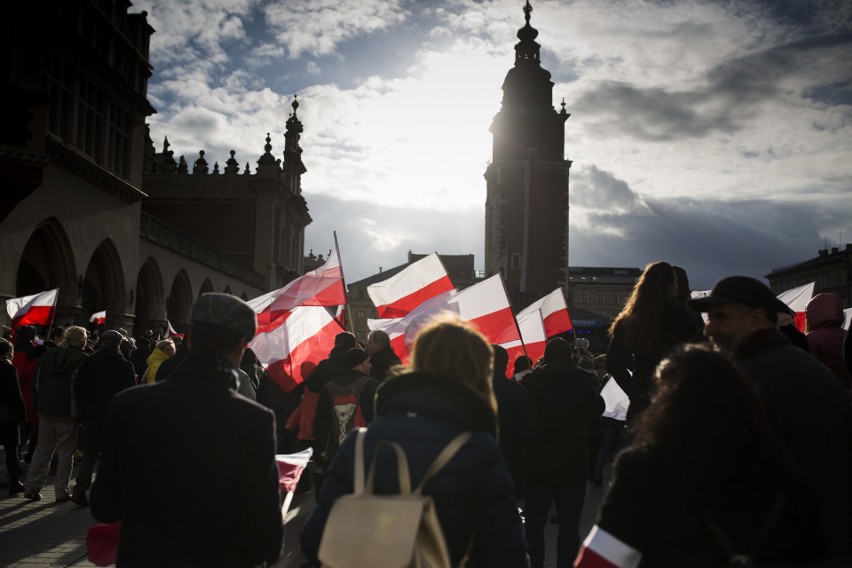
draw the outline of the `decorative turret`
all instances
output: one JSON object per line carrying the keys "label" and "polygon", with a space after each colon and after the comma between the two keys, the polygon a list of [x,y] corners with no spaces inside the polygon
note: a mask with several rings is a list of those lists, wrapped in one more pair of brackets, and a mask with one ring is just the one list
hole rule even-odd
{"label": "decorative turret", "polygon": [[193,174],[204,173],[208,173],[208,164],[204,157],[206,151],[202,150],[199,153],[199,158],[195,161],[193,169]]}
{"label": "decorative turret", "polygon": [[554,112],[552,104],[552,89],[551,74],[541,67],[540,54],[540,46],[535,40],[539,32],[530,25],[532,7],[528,0],[524,6],[525,26],[518,30],[517,35],[520,41],[515,45],[515,59],[514,68],[508,72],[502,88],[504,93],[501,111],[530,114],[549,111]]}

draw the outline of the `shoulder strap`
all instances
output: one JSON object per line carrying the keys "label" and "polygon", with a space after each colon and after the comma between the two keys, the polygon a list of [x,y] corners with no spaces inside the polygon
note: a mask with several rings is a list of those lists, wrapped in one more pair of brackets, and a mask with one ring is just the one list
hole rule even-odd
{"label": "shoulder strap", "polygon": [[366,428],[358,428],[355,445],[354,470],[354,494],[359,495],[364,493],[365,485],[364,462],[364,440],[366,433]]}
{"label": "shoulder strap", "polygon": [[469,440],[474,433],[470,431],[466,431],[459,435],[447,444],[447,445],[439,454],[427,470],[421,482],[415,490],[414,494],[421,494],[422,490],[426,483],[440,471]]}

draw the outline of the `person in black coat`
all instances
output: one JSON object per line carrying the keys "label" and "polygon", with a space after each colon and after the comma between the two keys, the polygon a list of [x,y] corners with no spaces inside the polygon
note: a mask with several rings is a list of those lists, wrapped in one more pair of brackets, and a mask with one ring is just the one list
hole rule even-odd
{"label": "person in black coat", "polygon": [[766,285],[755,279],[743,276],[731,276],[718,281],[708,296],[691,300],[692,307],[708,313],[705,333],[718,347],[733,356],[756,387],[766,409],[770,428],[775,438],[790,455],[817,492],[822,512],[819,524],[829,555],[848,563],[852,560],[852,431],[852,413],[844,386],[834,373],[814,357],[797,348],[777,329],[776,297]]}
{"label": "person in black coat", "polygon": [[196,302],[191,317],[193,327],[188,358],[167,381],[127,389],[114,397],[108,409],[101,449],[101,464],[91,492],[91,511],[98,522],[122,522],[116,566],[185,566],[248,567],[274,562],[280,553],[283,534],[278,473],[275,461],[275,438],[274,413],[236,393],[237,369],[247,342],[253,337],[257,326],[254,312],[243,300],[227,294],[205,293]]}
{"label": "person in black coat", "polygon": [[[659,366],[653,401],[635,426],[632,442],[618,457],[614,469],[614,479],[603,502],[598,519],[576,564],[578,568],[600,566],[597,554],[618,547],[622,566],[642,566],[691,567],[738,565],[816,565],[823,550],[818,519],[819,510],[813,489],[771,435],[755,388],[729,358],[706,345],[690,345],[677,350]],[[732,562],[736,555],[755,563]]]}
{"label": "person in black coat", "polygon": [[102,335],[99,348],[94,355],[84,360],[79,369],[74,385],[81,431],[80,448],[82,452],[71,501],[80,506],[88,506],[87,492],[91,486],[94,465],[99,455],[99,442],[108,406],[113,396],[125,389],[135,386],[135,375],[133,366],[118,350],[124,336],[114,330],[108,330]]}
{"label": "person in black coat", "polygon": [[[419,484],[429,466],[444,447],[462,432],[472,431],[473,435],[443,469],[424,486],[423,493],[432,497],[453,566],[459,565],[469,547],[470,565],[494,568],[522,568],[528,565],[521,519],[517,510],[511,479],[496,442],[496,405],[490,385],[491,351],[487,342],[479,333],[450,316],[440,316],[420,331],[414,344],[410,368],[382,383],[377,391],[375,420],[368,427],[364,444],[365,466],[369,469],[377,443],[387,440],[395,442],[402,447],[407,457],[413,488]],[[312,513],[301,532],[301,549],[311,565],[318,565],[318,550],[327,518],[336,498],[353,491],[355,434],[351,433],[344,441],[331,465],[328,477]],[[390,453],[379,454],[375,485],[377,494],[398,492],[396,469]]]}
{"label": "person in black coat", "polygon": [[526,479],[524,468],[524,460],[527,450],[542,434],[541,427],[531,398],[527,390],[512,379],[506,377],[509,355],[505,348],[499,345],[491,345],[494,352],[494,368],[492,380],[492,386],[498,407],[497,413],[499,430],[498,438],[500,449],[512,477],[517,499],[524,498]]}
{"label": "person in black coat", "polygon": [[525,499],[526,531],[533,568],[542,568],[544,560],[544,530],[551,504],[555,502],[559,526],[557,541],[557,566],[570,566],[580,547],[579,524],[585,496],[589,447],[588,432],[598,426],[605,404],[595,387],[596,381],[573,363],[571,346],[564,339],[554,338],[545,347],[544,364],[525,377],[521,384],[529,393],[543,429],[543,435],[528,451],[526,464],[527,486]]}
{"label": "person in black coat", "polygon": [[19,481],[20,471],[18,446],[20,442],[18,425],[26,420],[26,415],[24,402],[19,383],[16,369],[12,363],[13,348],[12,343],[5,339],[0,339],[0,442],[4,447],[7,471],[9,476],[9,496],[13,496],[25,490],[23,484]]}
{"label": "person in black coat", "polygon": [[388,376],[389,370],[393,367],[401,364],[400,360],[391,347],[389,335],[383,330],[374,330],[369,334],[367,344],[367,350],[370,356],[371,369],[371,374],[380,384]]}

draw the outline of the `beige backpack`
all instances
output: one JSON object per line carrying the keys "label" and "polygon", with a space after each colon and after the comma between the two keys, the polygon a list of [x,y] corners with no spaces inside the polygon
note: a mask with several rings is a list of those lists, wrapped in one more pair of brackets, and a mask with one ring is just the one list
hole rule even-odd
{"label": "beige backpack", "polygon": [[[420,485],[412,492],[407,458],[402,448],[394,442],[381,441],[375,449],[373,462],[365,483],[364,476],[364,440],[366,429],[360,428],[357,434],[355,450],[354,493],[337,498],[331,509],[323,533],[318,556],[324,568],[395,568],[412,567],[451,568],[449,554],[431,497],[422,494],[423,486],[446,465],[460,448],[471,438],[473,432],[464,432],[452,440],[440,453],[427,470]],[[386,446],[395,451],[400,494],[378,495],[373,494],[376,463],[379,452]]]}

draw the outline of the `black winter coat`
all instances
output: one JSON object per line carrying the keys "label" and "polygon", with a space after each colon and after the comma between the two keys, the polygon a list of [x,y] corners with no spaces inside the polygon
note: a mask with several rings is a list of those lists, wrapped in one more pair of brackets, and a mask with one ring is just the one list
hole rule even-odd
{"label": "black winter coat", "polygon": [[766,406],[770,427],[779,443],[787,450],[808,479],[814,486],[823,508],[823,527],[830,552],[839,553],[850,549],[852,498],[852,417],[846,391],[837,376],[817,359],[797,348],[779,331],[772,329],[755,333],[745,339],[735,355],[746,374],[757,386]]}
{"label": "black winter coat", "polygon": [[[456,380],[424,373],[408,373],[386,380],[378,389],[376,403],[377,418],[368,426],[365,442],[365,467],[370,468],[376,444],[384,440],[391,440],[401,445],[407,455],[413,488],[419,484],[427,468],[447,444],[460,433],[471,429],[475,434],[442,470],[425,485],[424,494],[432,496],[453,565],[459,564],[472,538],[471,566],[495,568],[528,566],[523,530],[510,477],[495,440],[496,423],[494,413],[484,399]],[[328,514],[336,498],[353,491],[354,454],[355,436],[353,432],[345,439],[332,464],[316,505],[301,534],[302,553],[312,562],[317,563],[317,553]],[[379,457],[376,482],[377,493],[398,493],[395,458],[384,451]]]}
{"label": "black winter coat", "polygon": [[492,381],[493,389],[498,405],[498,439],[500,449],[511,475],[518,498],[523,497],[526,484],[524,461],[528,448],[537,442],[541,437],[543,432],[529,392],[521,385],[499,372],[495,372]]}
{"label": "black winter coat", "polygon": [[114,397],[109,407],[101,445],[101,463],[91,494],[92,515],[101,522],[122,522],[117,566],[146,566],[250,567],[275,560],[279,556],[283,534],[275,450],[274,413],[236,393],[236,371],[226,363],[191,354],[167,381],[125,390]]}
{"label": "black winter coat", "polygon": [[370,357],[371,367],[371,376],[381,383],[387,378],[389,369],[396,365],[400,365],[401,361],[389,345],[375,353]]}
{"label": "black winter coat", "polygon": [[589,431],[598,427],[605,405],[603,399],[593,386],[589,374],[575,366],[572,362],[561,360],[546,364],[526,376],[521,384],[530,394],[544,433],[529,450],[526,469],[528,485],[547,486],[557,486],[585,479],[587,474],[589,445],[588,438]]}
{"label": "black winter coat", "polygon": [[49,350],[40,359],[33,391],[36,407],[39,413],[55,418],[76,419],[77,411],[73,385],[79,368],[88,355],[81,349],[69,346]]}
{"label": "black winter coat", "polygon": [[75,393],[77,401],[78,414],[80,421],[88,421],[101,422],[106,415],[107,408],[112,397],[119,392],[135,385],[135,375],[133,365],[116,350],[107,348],[102,348],[93,355],[87,358],[80,366],[75,382]]}
{"label": "black winter coat", "polygon": [[26,414],[24,402],[18,379],[16,368],[8,360],[0,360],[0,407],[10,408],[13,419],[9,421],[0,421],[0,444],[19,444],[18,423],[26,421]]}

